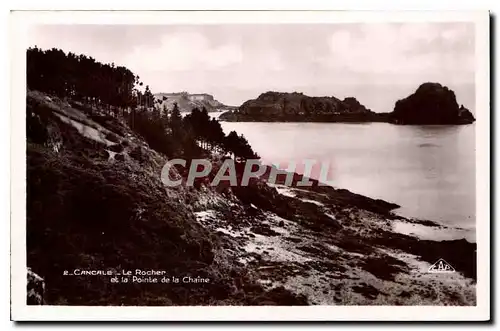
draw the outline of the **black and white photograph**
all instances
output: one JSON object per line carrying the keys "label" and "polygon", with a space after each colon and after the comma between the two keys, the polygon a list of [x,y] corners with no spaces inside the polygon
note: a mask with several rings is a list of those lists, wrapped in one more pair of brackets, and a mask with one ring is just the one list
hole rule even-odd
{"label": "black and white photograph", "polygon": [[[343,319],[335,309],[352,309],[349,319],[380,319],[397,320],[402,308],[414,311],[417,320],[459,320],[489,318],[489,57],[489,12],[363,13],[327,12],[150,12],[101,12],[21,13],[12,16],[20,37],[14,41],[17,73],[12,82],[17,101],[12,104],[14,144],[20,144],[12,168],[17,174],[13,180],[12,243],[12,303],[20,319],[45,319],[43,309],[94,309],[143,307],[231,309],[217,314],[231,320],[236,308],[289,308],[288,319],[299,318],[305,306],[327,309],[315,314],[323,320]],[[171,311],[155,319],[183,318]],[[130,308],[122,317],[134,318]]]}

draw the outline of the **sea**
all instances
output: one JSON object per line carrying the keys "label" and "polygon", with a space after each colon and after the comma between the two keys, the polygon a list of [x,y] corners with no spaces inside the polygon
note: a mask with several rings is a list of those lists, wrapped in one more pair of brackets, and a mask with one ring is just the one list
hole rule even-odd
{"label": "sea", "polygon": [[[476,214],[475,209],[476,200],[475,167],[475,124],[442,126],[402,126],[385,123],[280,123],[255,122],[220,122],[226,134],[233,130],[244,135],[252,147],[259,155],[263,163],[279,165],[284,170],[294,162],[299,173],[305,170],[299,166],[306,160],[313,160],[318,165],[329,166],[327,178],[330,185],[374,198],[381,199],[401,205],[394,212],[402,216],[437,222],[447,228],[444,234],[432,239],[456,239],[465,238],[470,241],[475,241]],[[312,171],[311,177],[318,179],[321,175],[319,171]],[[216,118],[220,113],[211,113]]]}

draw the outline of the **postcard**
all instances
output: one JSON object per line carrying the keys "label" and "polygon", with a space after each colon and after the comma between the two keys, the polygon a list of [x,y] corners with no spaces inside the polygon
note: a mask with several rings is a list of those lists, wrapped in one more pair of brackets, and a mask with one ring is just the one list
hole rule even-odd
{"label": "postcard", "polygon": [[110,320],[243,321],[488,321],[490,316],[490,205],[489,12],[221,11],[143,11],[49,12],[11,12],[12,57],[11,316],[16,321]]}

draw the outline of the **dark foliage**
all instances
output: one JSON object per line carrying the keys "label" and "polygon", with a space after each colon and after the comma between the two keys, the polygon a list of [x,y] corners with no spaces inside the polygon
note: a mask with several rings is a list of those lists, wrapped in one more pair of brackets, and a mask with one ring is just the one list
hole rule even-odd
{"label": "dark foliage", "polygon": [[100,104],[118,107],[129,107],[134,103],[133,90],[137,77],[127,68],[110,64],[103,64],[90,57],[69,52],[67,55],[64,51],[55,48],[44,51],[36,47],[27,49],[27,84],[30,89],[38,90],[62,97],[70,97],[75,100],[84,101],[95,105]]}
{"label": "dark foliage", "polygon": [[150,147],[160,153],[170,156],[174,154],[175,149],[173,140],[171,135],[167,134],[165,125],[160,121],[155,121],[152,113],[145,111],[139,111],[137,112],[133,112],[130,118],[130,124],[134,131],[143,137]]}
{"label": "dark foliage", "polygon": [[184,118],[185,127],[190,127],[196,139],[201,142],[201,146],[206,149],[216,150],[220,152],[231,153],[244,160],[249,159],[257,159],[259,157],[252,149],[248,142],[243,135],[239,136],[235,131],[230,132],[226,137],[220,124],[217,120],[210,118],[206,109],[200,110],[196,108]]}
{"label": "dark foliage", "polygon": [[243,135],[238,136],[238,135],[235,131],[231,131],[225,139],[224,144],[227,150],[232,152],[236,156],[245,159],[256,159],[260,157],[254,152],[246,139]]}

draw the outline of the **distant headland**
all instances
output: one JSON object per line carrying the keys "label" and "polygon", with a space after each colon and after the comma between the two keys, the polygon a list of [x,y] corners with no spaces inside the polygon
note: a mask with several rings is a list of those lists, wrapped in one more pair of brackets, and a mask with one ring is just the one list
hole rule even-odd
{"label": "distant headland", "polygon": [[397,101],[393,112],[377,113],[370,110],[353,97],[347,97],[342,100],[333,96],[323,97],[312,97],[296,92],[290,93],[269,91],[261,94],[258,98],[246,101],[236,110],[223,113],[218,119],[225,121],[248,122],[383,122],[397,124],[468,124],[473,123],[475,119],[471,112],[463,106],[458,105],[454,92],[448,88],[438,83],[424,83],[411,95],[406,98]]}
{"label": "distant headland", "polygon": [[229,106],[222,103],[215,99],[214,96],[206,93],[191,94],[187,92],[178,92],[176,93],[158,93],[154,94],[155,98],[161,105],[161,107],[165,107],[170,110],[173,109],[175,103],[177,104],[181,112],[191,112],[195,108],[201,109],[205,108],[209,112],[228,110],[233,110],[238,108],[234,106]]}

